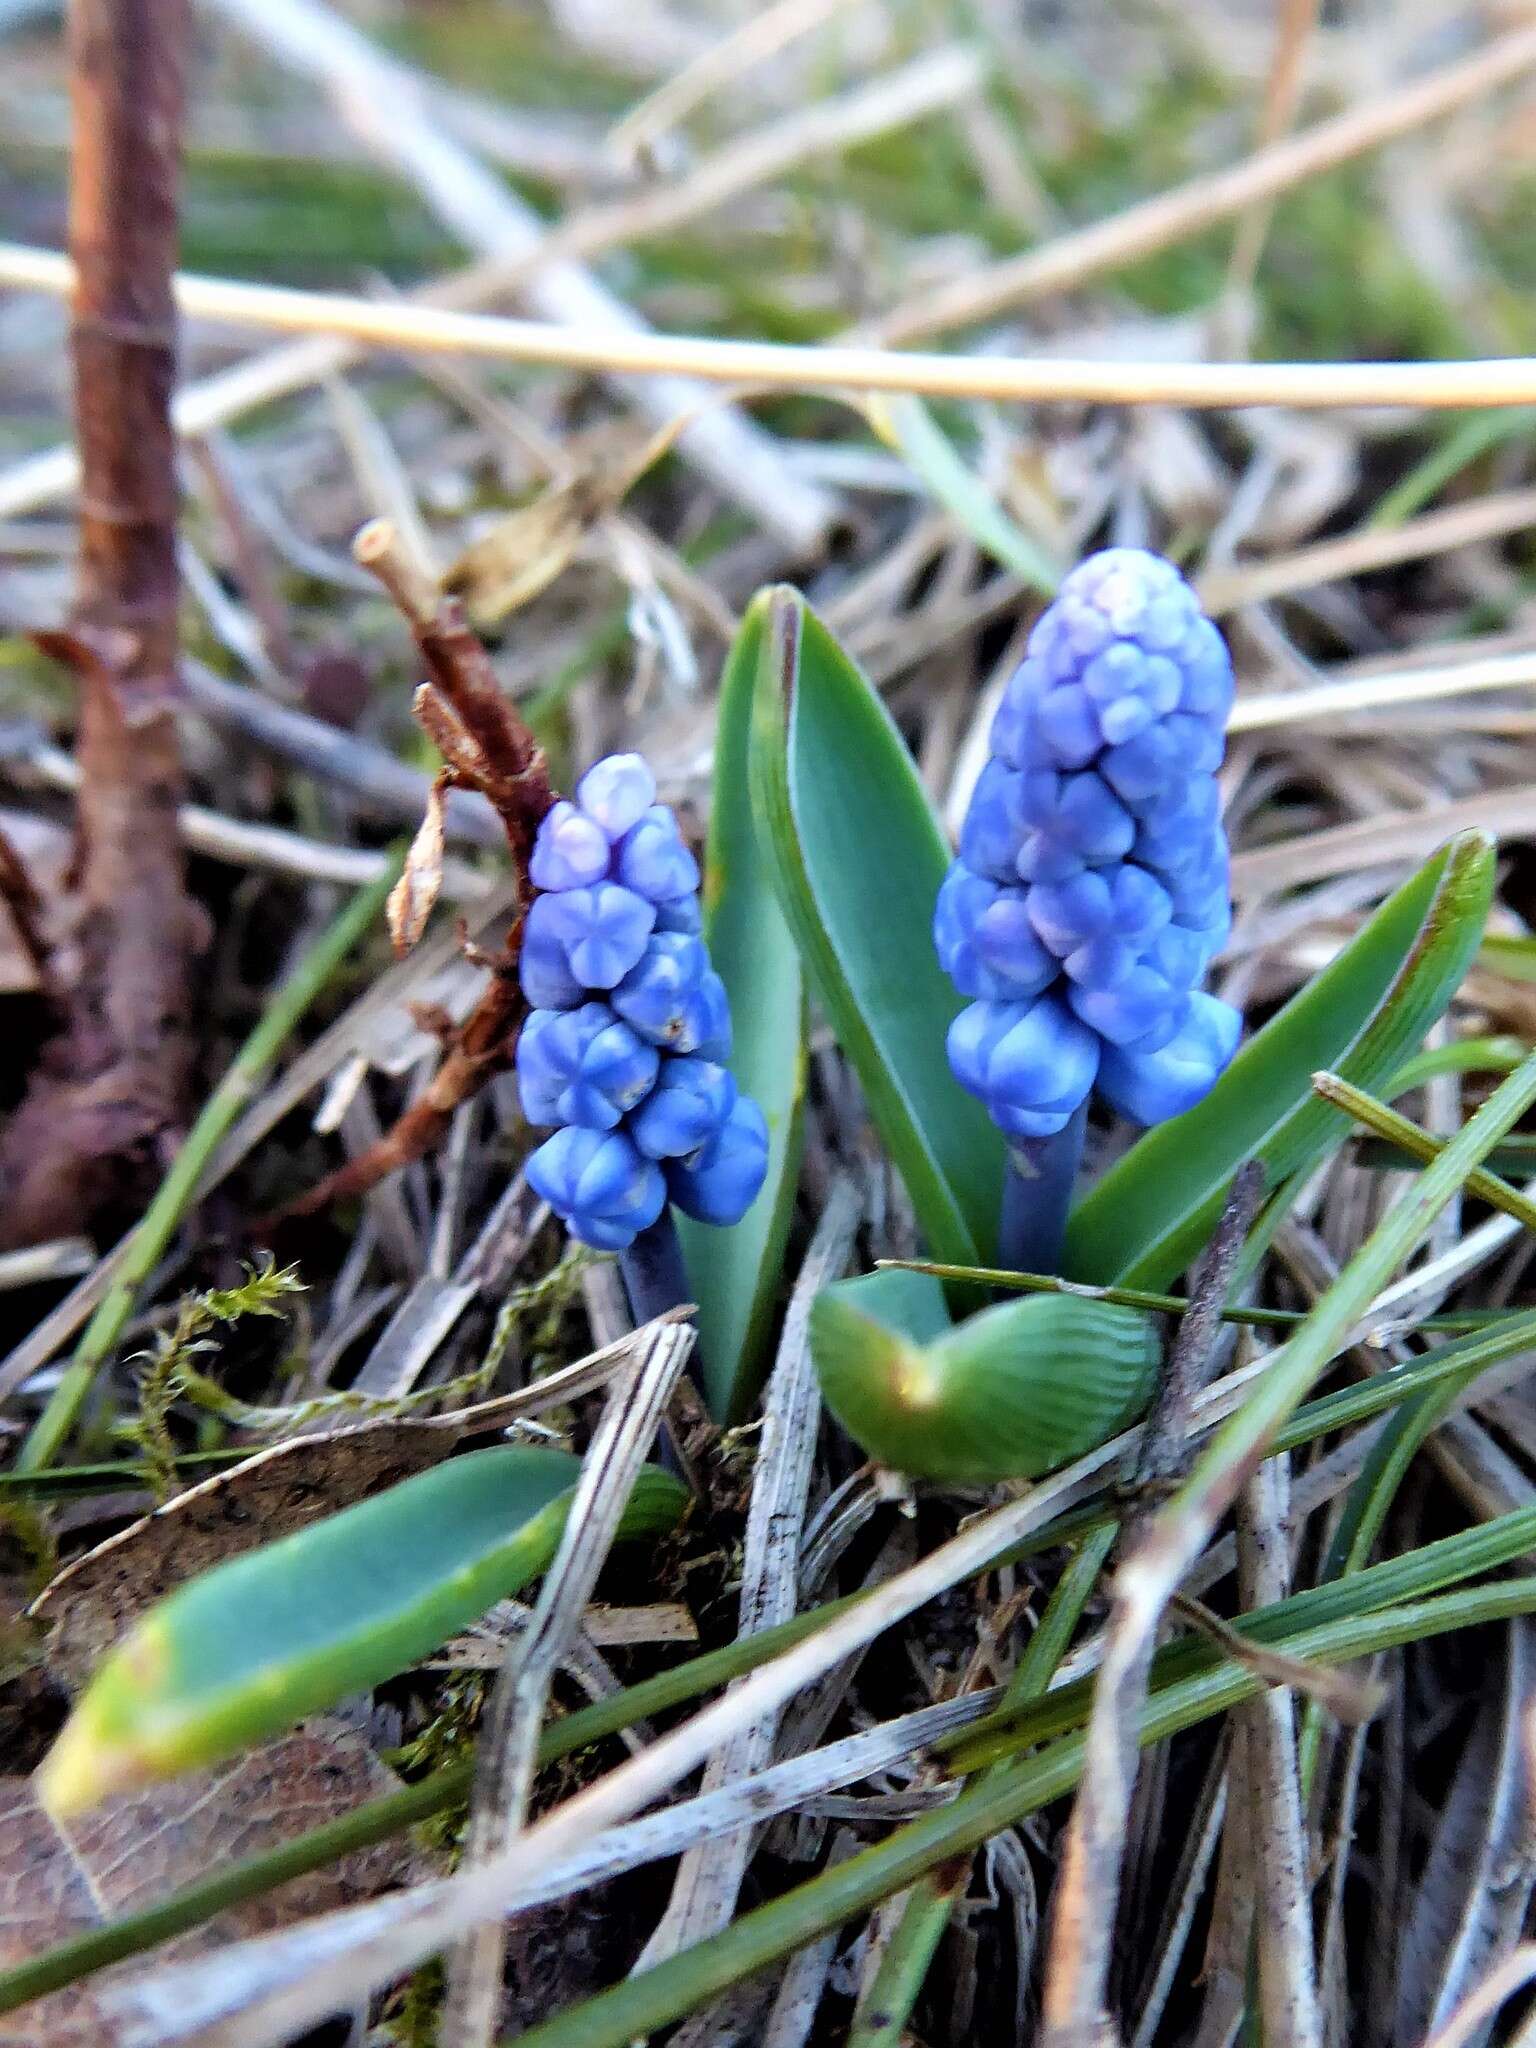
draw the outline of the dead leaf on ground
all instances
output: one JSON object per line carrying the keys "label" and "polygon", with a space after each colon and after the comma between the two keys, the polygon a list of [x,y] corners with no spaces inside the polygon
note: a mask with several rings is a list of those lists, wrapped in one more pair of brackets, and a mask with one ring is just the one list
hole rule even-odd
{"label": "dead leaf on ground", "polygon": [[476,625],[491,625],[531,602],[564,572],[589,532],[620,505],[632,487],[669,450],[688,421],[684,416],[639,440],[626,428],[611,447],[594,452],[576,474],[551,483],[534,501],[509,513],[461,554],[442,576],[442,589],[462,600]]}
{"label": "dead leaf on ground", "polygon": [[[68,1823],[58,1824],[38,1805],[29,1779],[0,1779],[0,1966],[9,1967],[106,1922],[137,1912],[193,1881],[302,1835],[399,1784],[360,1737],[334,1723],[315,1722],[224,1765],[112,1801]],[[403,1837],[370,1846],[225,1912],[156,1952],[184,1958],[226,1941],[271,1931],[287,1922],[361,1901],[414,1874],[415,1856]],[[0,2017],[0,2048],[82,2048],[114,2038],[95,1992],[117,1972],[142,1968],[143,1958],[130,1958],[115,1968]]]}

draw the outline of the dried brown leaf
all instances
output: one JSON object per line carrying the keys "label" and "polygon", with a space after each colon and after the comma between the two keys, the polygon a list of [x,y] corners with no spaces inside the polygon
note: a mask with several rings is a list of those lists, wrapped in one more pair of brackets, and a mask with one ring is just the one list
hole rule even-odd
{"label": "dried brown leaf", "polygon": [[388,924],[395,954],[402,957],[413,949],[421,937],[440,894],[443,877],[445,831],[444,810],[446,792],[442,775],[435,779],[428,794],[424,815],[410,848],[400,877],[391,891],[387,903]]}
{"label": "dried brown leaf", "polygon": [[588,533],[619,506],[634,484],[668,451],[687,422],[683,416],[641,439],[626,431],[611,448],[593,455],[577,474],[555,482],[529,504],[512,511],[458,557],[441,578],[444,590],[462,600],[476,625],[491,625],[532,601],[566,570]]}
{"label": "dried brown leaf", "polygon": [[[9,1967],[73,1936],[134,1912],[219,1868],[278,1846],[397,1786],[393,1776],[354,1732],[318,1721],[219,1767],[111,1801],[63,1825],[43,1811],[28,1779],[0,1779],[0,1967]],[[224,1941],[271,1931],[289,1921],[359,1901],[411,1874],[412,1853],[397,1840],[373,1845],[229,1910],[157,1952],[187,1958]],[[114,2030],[98,2004],[97,1988],[113,1974],[107,1972],[0,2017],[0,2048],[82,2048],[111,2039]],[[118,1970],[142,1967],[133,1958]]]}
{"label": "dried brown leaf", "polygon": [[459,556],[443,576],[444,587],[463,600],[474,623],[483,626],[499,620],[532,601],[565,571],[593,523],[613,506],[591,476],[582,476],[551,487],[531,503],[510,513]]}

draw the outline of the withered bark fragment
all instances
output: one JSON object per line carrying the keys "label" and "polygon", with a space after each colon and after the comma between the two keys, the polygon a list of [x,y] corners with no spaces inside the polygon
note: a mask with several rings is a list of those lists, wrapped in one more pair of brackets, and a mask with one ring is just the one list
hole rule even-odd
{"label": "withered bark fragment", "polygon": [[555,800],[544,755],[534,736],[501,691],[483,645],[465,622],[460,606],[414,572],[387,521],[375,521],[358,535],[353,553],[388,589],[411,628],[427,677],[415,694],[413,713],[443,755],[442,787],[479,790],[492,805],[505,831],[519,884],[519,907],[500,954],[487,961],[491,977],[470,1015],[447,1037],[442,1061],[427,1088],[377,1143],[310,1189],[283,1213],[284,1218],[314,1214],[338,1199],[357,1196],[421,1157],[443,1139],[456,1109],[510,1063],[526,1006],[518,976],[518,941],[529,892],[527,867],[538,825]]}
{"label": "withered bark fragment", "polygon": [[175,446],[169,411],[175,376],[174,275],[184,64],[189,28],[187,0],[71,0],[69,22],[73,140],[69,238],[76,274],[71,334],[81,475],[79,593],[72,633],[56,642],[80,680],[77,754],[82,772],[74,876],[76,923],[69,947],[54,959],[66,1012],[0,1145],[0,1246],[10,1247],[87,1226],[101,1214],[135,1202],[158,1175],[182,1114],[190,1062],[190,962],[197,925],[187,897],[175,814],[183,779],[174,715],[178,651]]}

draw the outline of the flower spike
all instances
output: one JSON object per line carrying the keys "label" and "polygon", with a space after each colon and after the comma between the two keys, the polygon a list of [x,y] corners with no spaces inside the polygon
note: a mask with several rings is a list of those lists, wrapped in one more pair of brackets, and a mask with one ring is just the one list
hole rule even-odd
{"label": "flower spike", "polygon": [[625,1253],[660,1220],[668,1200],[701,1222],[736,1223],[755,1199],[767,1171],[767,1131],[758,1105],[739,1095],[726,1066],[731,1038],[728,998],[699,931],[698,870],[669,809],[657,803],[655,779],[640,755],[624,754],[603,758],[584,774],[573,800],[556,804],[540,825],[529,867],[537,892],[525,922],[520,973],[532,1008],[518,1042],[516,1068],[523,1110],[532,1124],[558,1126],[527,1161],[528,1182],[581,1242]]}
{"label": "flower spike", "polygon": [[1024,661],[1009,682],[991,732],[992,754],[977,783],[952,867],[935,905],[934,940],[941,964],[969,1003],[949,1033],[950,1066],[1012,1140],[1039,1140],[1062,1131],[1094,1089],[1119,1112],[1147,1124],[1179,1114],[1206,1093],[1235,1051],[1241,1019],[1199,985],[1229,931],[1228,856],[1216,783],[1234,684],[1226,646],[1174,565],[1140,549],[1110,548],[1078,565],[1036,625]]}

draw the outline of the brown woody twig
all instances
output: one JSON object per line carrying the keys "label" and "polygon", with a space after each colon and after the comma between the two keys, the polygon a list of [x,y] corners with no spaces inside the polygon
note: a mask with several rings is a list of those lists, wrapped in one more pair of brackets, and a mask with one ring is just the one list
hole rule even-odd
{"label": "brown woody twig", "polygon": [[186,891],[176,816],[183,776],[175,717],[178,647],[175,450],[169,410],[175,381],[174,276],[184,61],[189,27],[187,0],[76,0],[69,13],[74,144],[69,233],[76,278],[72,327],[76,415],[82,474],[78,594],[73,631],[44,641],[73,669],[81,686],[74,930],[69,950],[53,957],[65,1011],[0,1146],[0,1247],[9,1248],[74,1231],[136,1200],[159,1171],[181,1121],[191,1063],[191,962],[200,928]]}
{"label": "brown woody twig", "polygon": [[[314,1214],[338,1199],[357,1197],[427,1153],[443,1138],[455,1111],[510,1062],[526,1005],[518,978],[518,942],[527,895],[527,865],[538,824],[554,802],[543,750],[500,690],[483,645],[466,624],[459,606],[416,569],[387,520],[375,520],[358,533],[353,554],[383,583],[410,626],[428,677],[417,690],[412,710],[445,759],[436,794],[455,788],[477,790],[489,800],[503,825],[519,882],[519,909],[500,954],[489,959],[490,980],[470,1014],[445,1040],[444,1056],[429,1085],[378,1141],[314,1186],[283,1212],[286,1218]],[[392,924],[402,950],[415,940],[435,897],[441,854],[440,812],[434,802],[391,907]]]}

